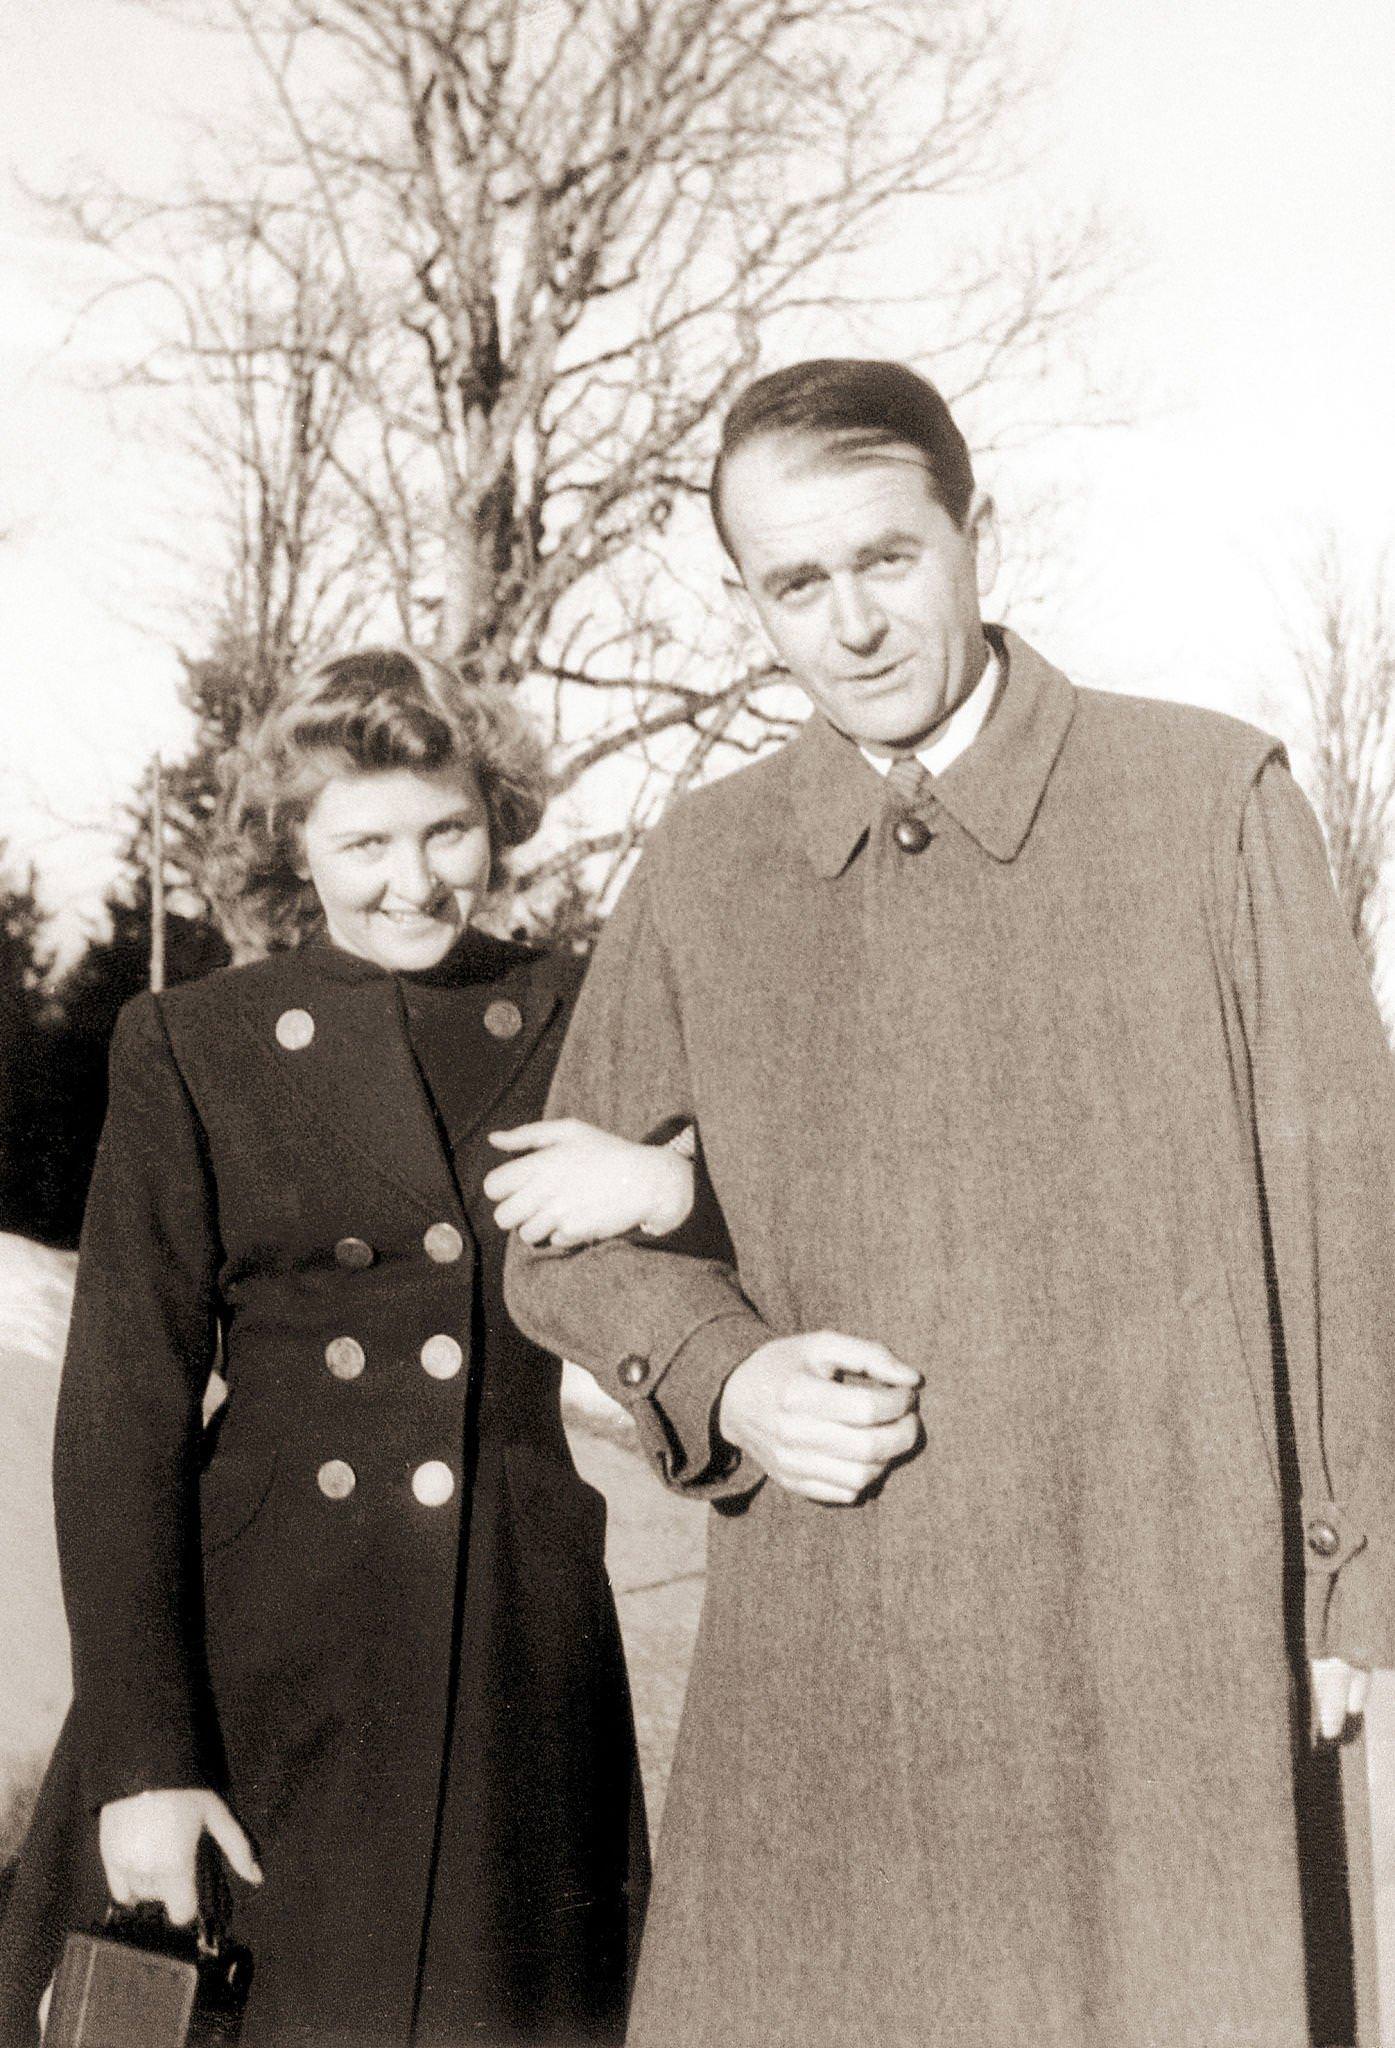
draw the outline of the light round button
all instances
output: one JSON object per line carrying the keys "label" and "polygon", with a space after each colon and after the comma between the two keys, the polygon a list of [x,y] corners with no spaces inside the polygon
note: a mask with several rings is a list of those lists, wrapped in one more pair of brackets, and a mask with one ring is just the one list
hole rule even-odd
{"label": "light round button", "polygon": [[322,1494],[333,1502],[347,1500],[356,1488],[356,1475],[353,1469],[345,1460],[331,1459],[321,1465],[317,1473],[317,1483]]}
{"label": "light round button", "polygon": [[436,1263],[453,1263],[461,1258],[464,1247],[463,1239],[458,1229],[450,1223],[442,1222],[431,1225],[423,1235],[423,1246],[428,1256]]}
{"label": "light round button", "polygon": [[426,1507],[438,1507],[449,1501],[455,1491],[455,1478],[451,1469],[444,1461],[430,1460],[417,1467],[411,1478],[411,1489],[417,1501]]}
{"label": "light round button", "polygon": [[522,1012],[514,1002],[504,999],[490,1001],[484,1013],[484,1022],[487,1032],[498,1039],[505,1040],[515,1037],[521,1031],[523,1023]]}
{"label": "light round button", "polygon": [[315,1035],[315,1021],[307,1010],[292,1007],[278,1017],[275,1027],[275,1035],[278,1042],[283,1048],[291,1051],[303,1049],[309,1046]]}
{"label": "light round button", "polygon": [[363,1346],[352,1337],[342,1336],[330,1341],[325,1348],[325,1362],[331,1374],[341,1380],[351,1380],[363,1373],[366,1358]]}
{"label": "light round button", "polygon": [[432,1377],[439,1380],[447,1380],[456,1376],[462,1368],[464,1355],[462,1345],[448,1333],[432,1335],[421,1347],[420,1357],[423,1368]]}
{"label": "light round button", "polygon": [[373,1265],[376,1256],[371,1245],[364,1240],[354,1236],[346,1236],[336,1242],[333,1255],[336,1263],[345,1270],[362,1271]]}

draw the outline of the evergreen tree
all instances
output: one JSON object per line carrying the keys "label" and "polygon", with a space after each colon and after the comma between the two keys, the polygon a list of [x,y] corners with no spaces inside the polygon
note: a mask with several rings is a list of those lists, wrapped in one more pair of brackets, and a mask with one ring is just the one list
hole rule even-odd
{"label": "evergreen tree", "polygon": [[4,874],[5,845],[0,841],[0,1229],[32,1232],[33,1160],[31,1138],[42,1087],[48,1002],[44,985],[50,962],[42,944],[44,915],[37,899],[33,867],[19,882]]}

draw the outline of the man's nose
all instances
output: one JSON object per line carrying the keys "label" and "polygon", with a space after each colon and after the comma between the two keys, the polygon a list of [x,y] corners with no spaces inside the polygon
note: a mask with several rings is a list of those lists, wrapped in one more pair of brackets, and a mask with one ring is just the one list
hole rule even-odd
{"label": "man's nose", "polygon": [[851,652],[869,652],[879,643],[886,631],[885,615],[857,577],[835,578],[832,584],[834,627],[839,642]]}

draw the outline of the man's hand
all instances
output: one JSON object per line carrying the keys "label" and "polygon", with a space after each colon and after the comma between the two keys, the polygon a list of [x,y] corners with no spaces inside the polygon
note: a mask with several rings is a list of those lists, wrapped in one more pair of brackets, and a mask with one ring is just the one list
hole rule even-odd
{"label": "man's hand", "polygon": [[1317,1730],[1326,1740],[1336,1740],[1341,1736],[1348,1720],[1359,1718],[1366,1708],[1371,1676],[1369,1670],[1351,1665],[1341,1658],[1327,1657],[1313,1660],[1311,1664],[1311,1683]]}
{"label": "man's hand", "polygon": [[922,1436],[917,1406],[920,1375],[880,1344],[827,1331],[771,1340],[752,1354],[728,1378],[719,1404],[718,1426],[723,1438],[754,1460],[782,1488],[822,1503],[852,1505],[896,1462],[914,1451]]}
{"label": "man's hand", "polygon": [[247,1836],[225,1802],[209,1789],[184,1788],[151,1790],[104,1804],[99,1815],[99,1849],[109,1892],[116,1904],[130,1906],[142,1901],[159,1900],[173,1926],[190,1924],[199,1913],[197,1862],[200,1839],[207,1831],[237,1874],[251,1884],[261,1884],[262,1874]]}

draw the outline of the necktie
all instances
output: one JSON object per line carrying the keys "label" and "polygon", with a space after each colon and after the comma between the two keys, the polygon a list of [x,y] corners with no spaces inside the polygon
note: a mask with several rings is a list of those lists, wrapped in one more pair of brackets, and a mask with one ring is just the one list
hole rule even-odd
{"label": "necktie", "polygon": [[931,828],[920,814],[933,790],[934,778],[915,755],[894,759],[885,777],[889,801],[898,814],[892,828],[894,841],[904,853],[920,853],[929,845],[932,835]]}

